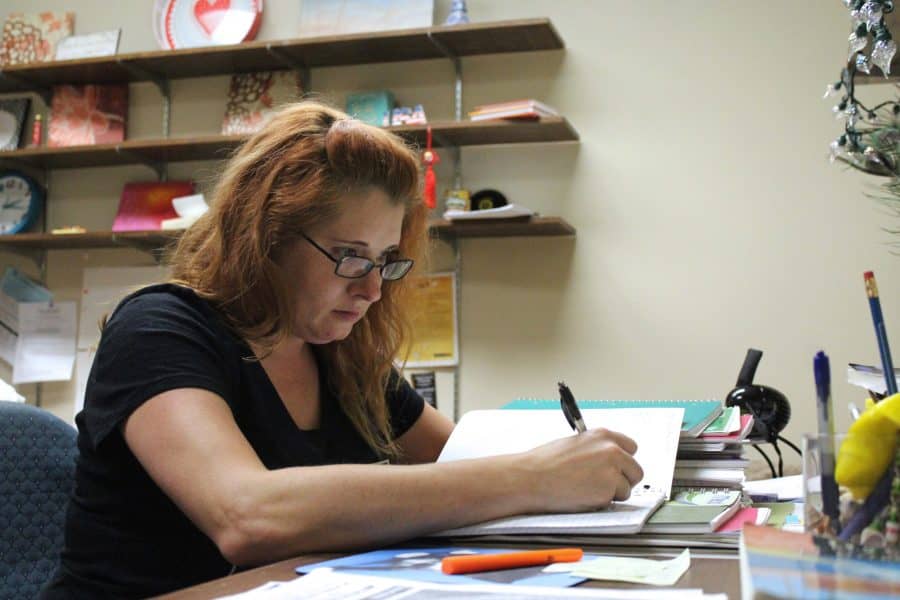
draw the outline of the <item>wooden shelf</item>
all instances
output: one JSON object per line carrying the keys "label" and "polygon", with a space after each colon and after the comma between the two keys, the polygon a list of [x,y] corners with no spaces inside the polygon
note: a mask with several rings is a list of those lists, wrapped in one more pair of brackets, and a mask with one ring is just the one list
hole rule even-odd
{"label": "wooden shelf", "polygon": [[576,229],[560,217],[533,217],[529,219],[517,220],[485,220],[474,222],[453,222],[443,219],[434,220],[429,223],[432,234],[448,239],[457,238],[521,237],[536,236],[575,236]]}
{"label": "wooden shelf", "polygon": [[[130,164],[155,164],[196,160],[213,160],[226,158],[247,138],[242,135],[209,135],[185,138],[130,140],[121,143],[57,148],[43,147],[0,152],[0,165],[28,167],[38,169],[57,169],[123,165]],[[551,117],[535,121],[447,121],[431,123],[435,145],[472,146],[477,145],[577,141],[579,136],[565,118]],[[404,126],[387,128],[421,147],[425,145],[426,126]]]}
{"label": "wooden shelf", "polygon": [[233,45],[119,54],[106,57],[14,65],[0,70],[0,93],[45,90],[55,84],[116,83],[185,78],[304,67],[319,67],[446,58],[445,50],[452,56],[461,57],[477,55],[562,49],[565,45],[548,18],[537,18],[353,34],[309,37],[286,40],[249,42]]}
{"label": "wooden shelf", "polygon": [[[146,251],[157,250],[178,239],[183,230],[168,230],[164,231],[140,231],[124,232],[94,231],[78,234],[29,233],[8,235],[0,235],[0,250],[22,251],[89,249],[131,247]],[[446,239],[483,237],[570,236],[575,234],[575,228],[559,217],[534,217],[529,220],[513,221],[483,221],[475,223],[453,223],[443,219],[433,220],[429,225],[432,235]]]}
{"label": "wooden shelf", "polygon": [[127,232],[93,231],[84,233],[62,234],[38,233],[30,233],[7,235],[0,236],[0,249],[13,250],[55,250],[133,247],[143,250],[150,250],[160,248],[177,239],[181,234],[181,230],[168,230],[164,231],[131,231]]}

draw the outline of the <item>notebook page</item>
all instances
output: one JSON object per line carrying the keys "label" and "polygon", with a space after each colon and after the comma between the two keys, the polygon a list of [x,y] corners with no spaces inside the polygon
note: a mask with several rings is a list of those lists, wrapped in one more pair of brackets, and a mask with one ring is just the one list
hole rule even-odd
{"label": "notebook page", "polygon": [[[504,409],[500,410],[477,410],[466,413],[459,422],[438,458],[438,462],[523,452],[559,438],[575,435],[561,411],[544,411]],[[590,429],[601,427],[622,433],[633,439],[639,447],[634,457],[644,470],[644,479],[635,486],[633,494],[641,493],[646,487],[669,498],[683,415],[683,408],[654,408],[650,409],[584,409],[582,413],[586,426]]]}
{"label": "notebook page", "polygon": [[[612,503],[609,507],[596,512],[514,516],[437,533],[436,537],[476,535],[529,534],[614,534],[638,532],[656,508],[664,502],[670,492],[683,412],[682,408],[651,409],[598,409],[581,411],[588,428],[604,427],[624,433],[637,442],[638,450],[635,456],[645,473],[644,479],[635,487],[628,501]],[[471,411],[460,420],[438,459],[439,462],[523,452],[547,442],[574,434],[562,414],[527,409]]]}

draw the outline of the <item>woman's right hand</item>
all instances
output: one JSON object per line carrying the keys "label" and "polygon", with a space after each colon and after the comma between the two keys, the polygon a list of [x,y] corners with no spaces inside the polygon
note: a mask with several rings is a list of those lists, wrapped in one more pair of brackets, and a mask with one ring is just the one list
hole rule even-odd
{"label": "woman's right hand", "polygon": [[637,444],[626,435],[601,428],[597,428],[545,444],[521,455],[523,468],[529,473],[523,482],[531,512],[584,512],[606,507],[614,500],[627,500],[630,496],[631,490],[643,477],[643,470],[633,456],[637,449]]}

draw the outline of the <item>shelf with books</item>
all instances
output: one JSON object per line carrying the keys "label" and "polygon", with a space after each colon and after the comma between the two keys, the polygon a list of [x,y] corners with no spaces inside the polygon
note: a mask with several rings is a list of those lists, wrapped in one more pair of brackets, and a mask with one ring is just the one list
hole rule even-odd
{"label": "shelf with books", "polygon": [[[27,233],[0,236],[0,249],[16,251],[60,250],[132,247],[147,251],[155,251],[180,238],[182,230],[157,230],[153,231],[129,231],[125,232],[97,231],[63,234],[41,233]],[[486,237],[574,236],[576,229],[560,217],[534,217],[528,221],[455,224],[443,219],[432,220],[429,225],[432,235],[446,239]]]}
{"label": "shelf with books", "polygon": [[489,54],[563,49],[564,43],[548,18],[535,18],[364,33],[249,42],[233,45],[117,54],[113,56],[8,66],[0,72],[0,93],[43,90],[57,84],[117,83],[185,78],[293,68],[298,65],[308,68],[445,58],[449,55],[459,57]]}
{"label": "shelf with books", "polygon": [[[0,164],[17,165],[40,169],[57,169],[123,165],[128,164],[180,162],[184,161],[224,159],[246,139],[245,135],[221,135],[216,134],[192,137],[127,140],[121,143],[58,147],[40,147],[0,152]],[[432,132],[439,141],[434,145],[474,146],[479,145],[578,141],[578,134],[564,118],[552,117],[534,121],[494,121],[486,122],[440,121],[431,123]],[[386,128],[420,146],[424,146],[427,128],[423,125]]]}

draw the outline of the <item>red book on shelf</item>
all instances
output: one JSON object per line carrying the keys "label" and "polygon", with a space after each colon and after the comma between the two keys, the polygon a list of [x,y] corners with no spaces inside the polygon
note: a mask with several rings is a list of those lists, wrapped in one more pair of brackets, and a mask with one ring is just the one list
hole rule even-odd
{"label": "red book on shelf", "polygon": [[162,220],[179,217],[172,204],[172,199],[193,194],[194,190],[193,181],[169,181],[167,182],[143,182],[129,183],[124,186],[120,199],[119,208],[112,227],[112,231],[133,231],[160,230]]}

